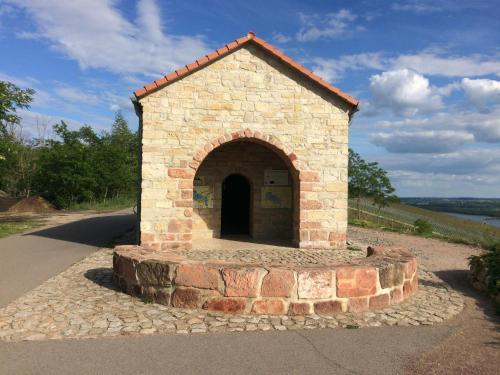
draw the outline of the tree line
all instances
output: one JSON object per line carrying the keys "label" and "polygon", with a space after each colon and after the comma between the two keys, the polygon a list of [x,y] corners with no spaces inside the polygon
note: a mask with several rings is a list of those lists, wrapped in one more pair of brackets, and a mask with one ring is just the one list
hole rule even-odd
{"label": "tree line", "polygon": [[15,109],[28,109],[35,93],[33,89],[22,89],[11,83],[0,81],[0,189],[14,197],[28,197],[32,195],[40,195],[58,207],[65,208],[81,202],[100,201],[116,198],[135,198],[137,179],[137,163],[138,133],[131,131],[121,112],[116,113],[110,132],[96,133],[91,127],[86,125],[77,130],[70,130],[67,124],[63,121],[53,126],[54,137],[47,139],[43,137],[23,137],[17,130],[22,126],[21,119]]}

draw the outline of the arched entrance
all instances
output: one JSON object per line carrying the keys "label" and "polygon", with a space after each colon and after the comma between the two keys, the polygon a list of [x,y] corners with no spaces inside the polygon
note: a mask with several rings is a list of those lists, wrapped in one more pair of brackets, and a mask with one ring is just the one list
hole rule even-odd
{"label": "arched entrance", "polygon": [[297,244],[298,234],[299,202],[298,173],[292,164],[274,146],[260,140],[244,138],[224,143],[210,151],[197,168],[193,183],[193,207],[192,238],[197,241],[207,239],[242,235],[261,243],[277,243],[289,245]]}
{"label": "arched entrance", "polygon": [[243,176],[239,174],[231,174],[225,178],[222,184],[221,215],[221,236],[224,237],[234,235],[250,235],[250,217],[251,195],[251,189],[249,181]]}

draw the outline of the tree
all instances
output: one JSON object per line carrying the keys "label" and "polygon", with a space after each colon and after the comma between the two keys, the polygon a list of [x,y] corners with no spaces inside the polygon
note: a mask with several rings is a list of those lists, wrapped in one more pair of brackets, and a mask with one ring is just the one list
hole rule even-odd
{"label": "tree", "polygon": [[18,109],[27,109],[32,101],[35,90],[28,88],[23,90],[11,82],[4,81],[0,81],[0,131],[1,135],[6,136],[7,134],[7,128],[8,124],[20,124],[20,118],[16,111]]}
{"label": "tree", "polygon": [[393,194],[395,190],[392,185],[386,171],[379,167],[377,162],[371,162],[369,163],[362,159],[360,155],[349,148],[349,162],[348,166],[349,182],[349,198],[356,198],[356,203],[359,220],[360,214],[360,204],[361,198],[366,197],[372,198],[374,205],[378,206],[379,210],[383,207],[388,205],[389,202],[398,198]]}

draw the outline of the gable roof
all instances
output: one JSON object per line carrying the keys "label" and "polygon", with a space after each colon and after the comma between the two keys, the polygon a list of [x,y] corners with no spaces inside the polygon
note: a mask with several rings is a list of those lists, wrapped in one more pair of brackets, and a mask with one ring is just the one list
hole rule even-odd
{"label": "gable roof", "polygon": [[262,39],[258,37],[252,32],[248,32],[247,35],[240,38],[209,54],[204,56],[196,61],[170,73],[159,79],[135,91],[134,94],[137,99],[143,98],[152,92],[182,78],[189,73],[201,69],[214,60],[226,55],[246,44],[253,43],[257,45],[270,54],[274,56],[287,65],[342,99],[347,103],[355,107],[359,104],[359,100],[356,99],[324,80],[302,65],[298,63]]}

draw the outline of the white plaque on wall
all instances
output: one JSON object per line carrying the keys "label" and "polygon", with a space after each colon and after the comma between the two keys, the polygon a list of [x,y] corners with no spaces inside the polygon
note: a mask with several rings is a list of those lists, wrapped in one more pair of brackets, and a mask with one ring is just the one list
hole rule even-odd
{"label": "white plaque on wall", "polygon": [[269,186],[287,186],[289,185],[288,170],[275,170],[269,169],[264,171],[264,185]]}

